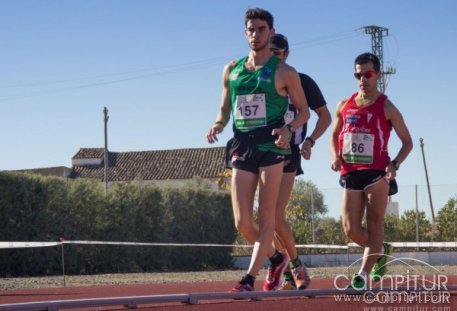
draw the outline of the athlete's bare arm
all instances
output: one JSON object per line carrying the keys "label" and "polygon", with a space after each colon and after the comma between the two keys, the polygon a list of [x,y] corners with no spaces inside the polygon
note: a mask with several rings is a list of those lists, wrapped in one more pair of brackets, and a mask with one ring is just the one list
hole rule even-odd
{"label": "athlete's bare arm", "polygon": [[[314,111],[318,117],[316,124],[313,131],[309,136],[314,142],[319,138],[320,138],[330,125],[331,123],[331,115],[326,105],[324,105],[314,110]],[[301,154],[305,160],[310,160],[312,151],[311,150],[312,145],[309,140],[305,140],[301,147]]]}
{"label": "athlete's bare arm", "polygon": [[[289,98],[296,109],[297,113],[294,119],[289,124],[294,130],[302,126],[306,122],[308,121],[310,114],[308,106],[304,92],[300,82],[299,76],[296,70],[292,67],[282,62],[278,67],[275,78],[277,93],[283,96],[289,96]],[[272,133],[279,136],[275,143],[280,147],[289,148],[290,136],[291,134],[286,126],[280,129],[274,129]]]}
{"label": "athlete's bare arm", "polygon": [[[387,100],[384,106],[384,110],[386,118],[391,122],[392,126],[400,140],[402,145],[398,153],[392,160],[396,160],[399,164],[403,162],[411,151],[413,147],[413,142],[411,136],[407,127],[405,123],[402,115],[393,103],[389,100]],[[385,169],[389,173],[392,168],[390,165]]]}
{"label": "athlete's bare arm", "polygon": [[279,94],[284,96],[288,95],[297,112],[297,114],[293,121],[289,124],[295,129],[298,128],[308,121],[310,114],[308,105],[300,80],[298,73],[294,68],[285,63],[281,63],[278,68],[276,79],[276,87]]}
{"label": "athlete's bare arm", "polygon": [[209,143],[214,143],[218,140],[217,138],[217,134],[220,134],[229,121],[230,119],[231,108],[230,93],[229,76],[232,69],[235,64],[235,61],[232,61],[224,67],[223,74],[223,83],[222,92],[219,110],[214,124],[210,129],[207,134],[207,139]]}
{"label": "athlete's bare arm", "polygon": [[331,169],[338,172],[341,168],[341,163],[338,152],[339,148],[339,135],[342,129],[343,121],[341,115],[341,111],[342,107],[346,104],[347,100],[346,98],[338,103],[335,112],[333,127],[332,134],[330,142],[330,149],[332,156],[332,162]]}

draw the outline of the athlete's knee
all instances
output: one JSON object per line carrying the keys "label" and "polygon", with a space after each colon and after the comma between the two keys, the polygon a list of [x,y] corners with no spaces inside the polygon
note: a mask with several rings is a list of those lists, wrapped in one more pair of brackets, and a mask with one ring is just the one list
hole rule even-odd
{"label": "athlete's knee", "polygon": [[343,230],[346,236],[352,239],[356,238],[360,235],[362,234],[362,230],[361,226],[352,224],[348,222],[344,222],[346,223],[343,223]]}
{"label": "athlete's knee", "polygon": [[250,221],[242,219],[239,219],[235,221],[235,226],[238,231],[239,232],[243,235],[245,236],[249,236],[255,231],[254,224]]}

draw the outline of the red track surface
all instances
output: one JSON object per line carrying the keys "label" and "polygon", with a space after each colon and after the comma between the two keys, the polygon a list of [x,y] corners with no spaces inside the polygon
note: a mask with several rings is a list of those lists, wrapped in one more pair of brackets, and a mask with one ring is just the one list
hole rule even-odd
{"label": "red track surface", "polygon": [[[310,298],[299,297],[287,298],[266,298],[260,301],[226,300],[216,300],[200,301],[194,305],[190,305],[179,303],[165,303],[145,305],[139,305],[137,310],[164,310],[168,311],[185,310],[218,310],[225,311],[234,310],[239,311],[262,310],[299,311],[330,310],[347,311],[358,310],[395,311],[416,311],[420,310],[435,311],[444,311],[457,310],[457,294],[455,290],[447,300],[443,295],[443,300],[434,303],[421,301],[409,302],[404,301],[400,303],[388,302],[381,303],[377,302],[369,303],[361,301],[355,301],[357,296],[352,296],[351,301],[337,301],[337,297],[333,295]],[[202,282],[198,283],[160,284],[147,284],[98,286],[16,290],[0,291],[0,304],[39,301],[69,300],[91,298],[176,294],[204,292],[208,293],[225,292],[234,285],[233,282]],[[333,289],[333,279],[313,279],[309,289]],[[123,306],[106,307],[81,309],[70,309],[73,310],[129,310]],[[449,280],[448,285],[457,286],[457,276],[448,276]],[[261,286],[259,281],[257,286]]]}

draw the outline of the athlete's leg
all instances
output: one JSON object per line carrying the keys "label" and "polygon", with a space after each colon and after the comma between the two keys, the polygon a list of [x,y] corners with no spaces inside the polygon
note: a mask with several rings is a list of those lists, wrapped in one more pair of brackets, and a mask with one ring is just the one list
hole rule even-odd
{"label": "athlete's leg", "polygon": [[369,272],[382,253],[382,246],[384,235],[384,218],[387,205],[389,186],[387,181],[384,178],[366,188],[364,192],[365,192],[367,211],[367,219],[368,243],[364,253],[364,261],[362,267],[363,271]]}
{"label": "athlete's leg", "polygon": [[[292,260],[297,258],[297,251],[295,246],[295,242],[292,230],[291,230],[290,226],[286,220],[285,213],[290,197],[294,183],[296,172],[291,173],[283,173],[277,202],[276,213],[276,228],[275,230],[282,247],[288,255]],[[280,245],[275,248],[280,249]]]}
{"label": "athlete's leg", "polygon": [[258,236],[258,226],[254,223],[253,216],[253,206],[256,189],[257,189],[258,175],[248,171],[233,168],[232,174],[232,183],[231,192],[232,204],[235,226],[248,242],[254,244]]}
{"label": "athlete's leg", "polygon": [[259,168],[259,232],[258,237],[254,245],[250,266],[247,273],[255,277],[257,275],[266,257],[270,255],[275,227],[275,213],[282,173],[283,162]]}
{"label": "athlete's leg", "polygon": [[368,240],[368,233],[366,229],[362,227],[362,220],[365,210],[365,199],[363,191],[355,191],[344,189],[343,194],[342,218],[343,228],[346,236],[359,245],[363,247],[367,246]]}

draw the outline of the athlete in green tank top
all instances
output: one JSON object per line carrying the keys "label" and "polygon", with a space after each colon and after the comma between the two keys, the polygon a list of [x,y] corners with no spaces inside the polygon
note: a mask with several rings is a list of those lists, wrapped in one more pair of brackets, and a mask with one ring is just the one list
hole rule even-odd
{"label": "athlete in green tank top", "polygon": [[[230,74],[229,80],[231,93],[231,109],[234,122],[234,129],[243,132],[249,132],[255,129],[269,126],[283,122],[283,117],[288,107],[288,96],[282,96],[277,93],[275,82],[275,72],[280,62],[279,58],[272,56],[262,68],[254,71],[249,71],[245,68],[245,64],[248,57],[246,56],[236,62]],[[270,151],[281,154],[286,155],[290,154],[290,150],[285,150],[277,147],[273,141],[257,145],[261,151]]]}

